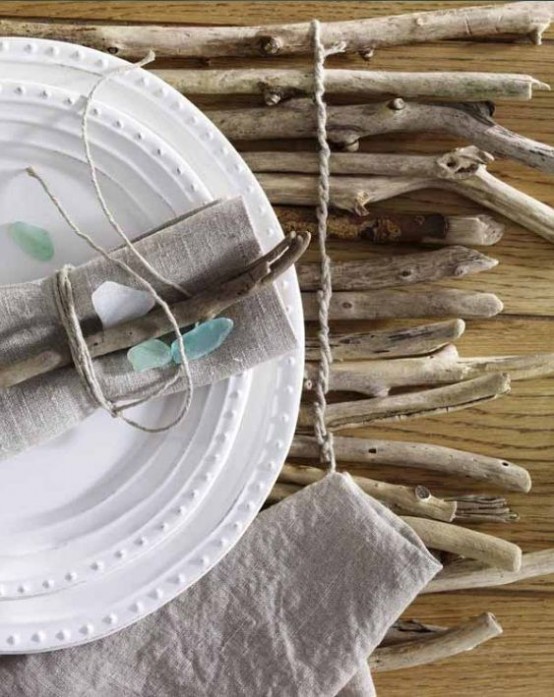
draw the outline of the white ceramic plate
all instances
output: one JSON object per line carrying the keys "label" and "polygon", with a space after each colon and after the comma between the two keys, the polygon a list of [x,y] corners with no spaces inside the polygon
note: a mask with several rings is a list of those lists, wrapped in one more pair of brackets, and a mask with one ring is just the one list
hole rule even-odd
{"label": "white ceramic plate", "polygon": [[[4,597],[0,602],[0,653],[38,651],[84,642],[119,629],[152,611],[194,582],[230,549],[254,517],[274,481],[293,434],[302,382],[302,350],[196,394],[193,410],[180,431],[156,437],[135,433],[99,413],[55,443],[0,464],[0,516],[14,534],[2,537],[0,576],[4,577]],[[279,227],[254,178],[222,135],[186,100],[153,77],[136,71],[102,87],[93,132],[104,186],[123,223],[139,233],[175,213],[209,199],[243,193],[262,245],[269,248],[280,237]],[[123,62],[91,50],[59,43],[10,39],[0,41],[0,62],[4,79],[0,101],[0,125],[9,124],[10,102],[27,100],[31,122],[54,108],[69,115],[75,95],[58,92],[56,84],[85,94],[98,78],[94,76]],[[82,223],[99,222],[80,186],[84,170],[75,136],[69,127],[57,129],[50,152],[39,139],[34,143],[51,175],[82,199]],[[280,291],[302,343],[302,313],[296,280],[292,271],[279,282]],[[10,264],[0,264],[1,282],[42,275],[46,272],[21,263],[17,272],[10,257]],[[164,420],[173,406],[171,398],[143,408],[142,420]],[[2,198],[2,223],[22,217],[11,205],[18,197]],[[56,245],[65,251],[55,262],[83,260],[74,248]],[[59,226],[46,211],[38,210],[43,224],[57,234]],[[136,499],[153,480],[152,494],[139,504],[121,507]],[[30,155],[24,148],[13,147],[13,161],[21,163]],[[132,140],[140,131],[147,146],[139,155]],[[115,489],[119,502],[111,507],[101,494]],[[7,126],[0,139],[15,141]],[[65,155],[52,160],[54,147]],[[19,514],[10,501],[22,501]],[[148,209],[152,218],[136,220]],[[17,192],[17,177],[9,185]],[[108,237],[108,230],[97,229],[100,235]],[[91,444],[103,443],[100,453]],[[64,116],[51,122],[64,123]]]}

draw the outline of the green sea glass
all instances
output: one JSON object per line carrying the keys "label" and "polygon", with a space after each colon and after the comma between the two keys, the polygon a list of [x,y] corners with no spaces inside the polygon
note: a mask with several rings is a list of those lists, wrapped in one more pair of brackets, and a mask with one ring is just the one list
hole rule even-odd
{"label": "green sea glass", "polygon": [[[234,325],[233,320],[228,318],[220,317],[201,323],[193,329],[183,334],[183,338],[186,356],[191,360],[198,359],[211,353],[221,346],[232,330]],[[178,364],[182,363],[179,348],[179,343],[176,339],[171,346],[171,352],[173,361]]]}
{"label": "green sea glass", "polygon": [[158,339],[149,339],[131,348],[127,353],[127,357],[132,365],[135,372],[143,372],[155,368],[160,368],[169,365],[172,361],[172,353],[170,347],[165,343]]}
{"label": "green sea glass", "polygon": [[33,258],[45,262],[51,260],[54,254],[54,246],[49,232],[42,228],[25,222],[17,221],[9,224],[9,234],[13,241],[26,253]]}

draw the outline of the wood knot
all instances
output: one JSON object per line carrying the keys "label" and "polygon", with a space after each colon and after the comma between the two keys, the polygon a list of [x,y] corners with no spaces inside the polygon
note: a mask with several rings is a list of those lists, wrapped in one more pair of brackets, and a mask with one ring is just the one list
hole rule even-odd
{"label": "wood knot", "polygon": [[398,97],[388,102],[388,106],[391,110],[398,111],[404,109],[406,105],[406,103],[402,98]]}
{"label": "wood knot", "polygon": [[417,499],[421,501],[423,501],[427,500],[431,497],[431,493],[428,488],[422,485],[418,485],[415,489],[415,494]]}
{"label": "wood knot", "polygon": [[279,37],[269,36],[264,36],[259,38],[259,46],[262,53],[266,55],[276,55],[282,50],[283,46],[283,41]]}

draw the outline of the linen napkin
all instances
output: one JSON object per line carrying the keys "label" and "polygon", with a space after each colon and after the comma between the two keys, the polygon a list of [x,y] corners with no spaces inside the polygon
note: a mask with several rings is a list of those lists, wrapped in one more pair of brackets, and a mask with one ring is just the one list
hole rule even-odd
{"label": "linen napkin", "polygon": [[261,514],[232,551],[215,568],[181,596],[136,625],[95,643],[45,654],[0,657],[0,697],[288,697],[368,697],[374,693],[366,659],[382,639],[387,629],[441,567],[411,530],[390,511],[361,491],[348,475],[333,473]]}
{"label": "linen napkin", "polygon": [[[192,294],[241,270],[261,254],[260,246],[241,197],[212,204],[188,214],[141,238],[135,246],[157,271]],[[73,368],[64,368],[0,392],[0,460],[54,437],[77,424],[96,408]],[[248,369],[294,348],[296,344],[294,333],[275,288],[269,287],[258,294],[243,300],[224,313],[234,321],[234,329],[222,346],[206,357],[190,362],[191,384],[198,386],[215,382]],[[52,277],[33,282],[0,287],[0,365],[24,359],[50,347],[66,343],[67,339],[57,313],[54,292],[54,281]],[[161,384],[176,370],[175,366],[138,373],[134,372],[123,351],[97,360],[95,364],[105,395],[111,399],[136,399]],[[101,326],[91,300],[91,294],[106,280],[141,289],[130,276],[107,260],[98,257],[70,271],[76,306],[85,334],[100,330]],[[144,276],[167,301],[179,300],[177,291],[150,276],[127,248],[121,248],[113,254]],[[172,390],[188,391],[192,387],[181,377]]]}

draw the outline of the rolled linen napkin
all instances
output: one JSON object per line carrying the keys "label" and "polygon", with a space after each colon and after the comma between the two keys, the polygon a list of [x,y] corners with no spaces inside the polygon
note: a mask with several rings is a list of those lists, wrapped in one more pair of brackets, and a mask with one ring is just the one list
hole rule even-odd
{"label": "rolled linen napkin", "polygon": [[[261,250],[242,199],[235,199],[214,203],[188,214],[141,238],[134,246],[163,277],[181,285],[190,294],[196,293],[213,283],[240,271],[260,255]],[[47,441],[77,424],[98,407],[88,394],[74,368],[63,368],[0,392],[0,460],[9,457],[31,446]],[[234,329],[222,346],[213,353],[190,363],[191,386],[183,376],[170,391],[190,391],[191,387],[212,383],[243,371],[292,349],[297,345],[294,333],[275,289],[269,286],[256,295],[245,299],[224,313],[234,321]],[[34,282],[0,287],[0,365],[27,358],[51,347],[68,342],[56,309],[53,277]],[[123,351],[97,360],[95,364],[106,397],[111,400],[140,398],[165,382],[176,366],[135,373]],[[113,281],[130,287],[141,288],[130,276],[106,259],[99,257],[70,271],[70,276],[78,315],[86,335],[101,328],[91,300],[92,293],[105,281]],[[178,293],[149,275],[127,248],[121,248],[112,253],[148,280],[167,301],[176,301]]]}
{"label": "rolled linen napkin", "polygon": [[0,697],[7,697],[191,697],[372,697],[374,692],[366,660],[399,615],[441,567],[406,524],[362,491],[347,474],[332,474],[261,514],[230,553],[200,581],[162,609],[132,627],[89,645],[44,654],[0,657]]}

